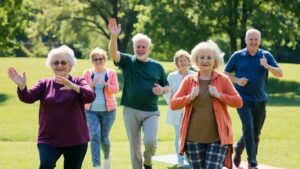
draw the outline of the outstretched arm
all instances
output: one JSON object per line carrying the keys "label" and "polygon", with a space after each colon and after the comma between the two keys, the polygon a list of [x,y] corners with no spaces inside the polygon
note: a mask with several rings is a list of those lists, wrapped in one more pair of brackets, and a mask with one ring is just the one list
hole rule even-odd
{"label": "outstretched arm", "polygon": [[115,18],[111,18],[109,21],[108,28],[111,35],[110,37],[109,46],[109,53],[112,58],[115,62],[119,62],[120,60],[120,53],[118,51],[117,40],[118,36],[121,31],[121,25],[117,23]]}

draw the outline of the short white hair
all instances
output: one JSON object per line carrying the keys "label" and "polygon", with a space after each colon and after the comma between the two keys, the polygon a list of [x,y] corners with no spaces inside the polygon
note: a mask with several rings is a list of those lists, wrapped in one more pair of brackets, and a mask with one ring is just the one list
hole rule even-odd
{"label": "short white hair", "polygon": [[74,52],[71,48],[66,45],[62,45],[62,46],[55,48],[51,49],[49,53],[48,54],[46,62],[46,65],[49,67],[51,67],[52,62],[56,55],[57,56],[62,54],[66,56],[67,56],[67,60],[71,66],[71,71],[73,70],[76,64],[76,59],[74,53]]}
{"label": "short white hair", "polygon": [[246,32],[245,40],[247,40],[249,36],[249,34],[253,33],[257,33],[259,35],[259,39],[261,39],[261,32],[259,30],[252,28],[250,29]]}
{"label": "short white hair", "polygon": [[142,40],[146,40],[148,44],[148,47],[152,46],[151,45],[151,39],[146,35],[141,33],[137,33],[137,34],[133,36],[132,40],[134,48],[135,48],[135,45],[137,41]]}
{"label": "short white hair", "polygon": [[196,67],[194,68],[198,68],[197,64],[199,55],[202,52],[200,51],[207,50],[212,51],[214,55],[214,59],[216,60],[216,65],[215,63],[214,69],[216,69],[223,65],[224,63],[224,58],[223,60],[224,54],[221,50],[220,50],[218,46],[214,41],[210,40],[209,40],[205,42],[201,42],[194,47],[191,52],[192,62]]}

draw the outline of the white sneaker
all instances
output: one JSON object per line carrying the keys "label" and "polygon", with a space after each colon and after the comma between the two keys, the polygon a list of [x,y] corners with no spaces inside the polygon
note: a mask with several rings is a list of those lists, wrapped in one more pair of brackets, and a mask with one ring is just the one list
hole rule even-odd
{"label": "white sneaker", "polygon": [[102,169],[110,169],[111,167],[111,163],[110,156],[109,158],[104,160],[104,166],[103,164],[104,168]]}
{"label": "white sneaker", "polygon": [[100,169],[100,165],[96,165],[98,166],[94,166],[94,169]]}

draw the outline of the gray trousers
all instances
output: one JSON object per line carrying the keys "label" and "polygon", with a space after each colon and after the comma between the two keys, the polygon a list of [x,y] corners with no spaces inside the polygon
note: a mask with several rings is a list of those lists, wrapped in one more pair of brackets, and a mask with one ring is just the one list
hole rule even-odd
{"label": "gray trousers", "polygon": [[144,136],[143,141],[145,148],[145,150],[143,154],[144,160],[144,164],[148,165],[152,164],[151,160],[152,156],[154,156],[156,150],[157,144],[157,137],[158,123],[159,111],[145,111],[139,110],[124,106],[123,112],[123,116],[127,134],[130,146],[130,150],[132,169],[142,169],[143,161],[141,150],[141,128],[143,131]]}

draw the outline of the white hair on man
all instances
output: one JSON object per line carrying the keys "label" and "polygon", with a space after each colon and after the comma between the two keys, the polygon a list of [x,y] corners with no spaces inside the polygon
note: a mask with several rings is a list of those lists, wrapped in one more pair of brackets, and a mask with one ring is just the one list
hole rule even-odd
{"label": "white hair on man", "polygon": [[51,49],[49,53],[48,54],[46,62],[46,65],[49,67],[51,67],[52,62],[54,61],[55,57],[61,55],[65,55],[67,58],[68,63],[71,65],[71,71],[73,70],[76,64],[76,60],[74,52],[71,48],[66,45],[61,45],[63,46],[60,46],[56,48]]}
{"label": "white hair on man", "polygon": [[259,39],[261,39],[261,32],[259,30],[252,28],[248,30],[247,30],[245,38],[246,41],[251,33],[255,33],[259,35]]}
{"label": "white hair on man", "polygon": [[137,41],[142,40],[146,40],[148,44],[148,47],[150,47],[151,43],[151,39],[146,35],[141,33],[137,33],[137,34],[133,36],[132,40],[134,48],[135,48],[135,45]]}

